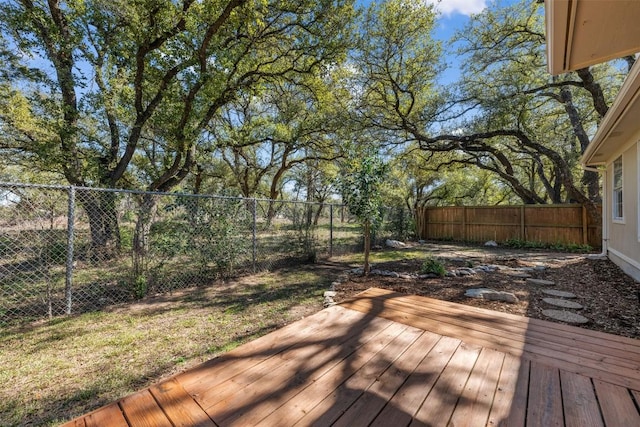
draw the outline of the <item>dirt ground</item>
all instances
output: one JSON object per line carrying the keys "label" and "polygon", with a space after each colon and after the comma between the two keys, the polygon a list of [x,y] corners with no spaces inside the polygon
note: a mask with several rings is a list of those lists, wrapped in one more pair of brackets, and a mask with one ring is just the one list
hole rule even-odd
{"label": "dirt ground", "polygon": [[[448,271],[463,267],[476,267],[482,265],[495,265],[515,268],[543,266],[547,269],[527,272],[531,277],[556,282],[553,286],[527,284],[526,279],[515,277],[513,270],[505,269],[492,272],[484,272],[462,277],[443,277],[423,279],[415,278],[394,278],[375,275],[365,277],[355,274],[349,274],[348,279],[334,288],[338,293],[334,300],[339,302],[371,287],[385,288],[399,292],[415,294],[538,319],[551,320],[541,312],[546,309],[559,309],[544,302],[543,288],[572,292],[578,297],[572,300],[585,307],[579,310],[569,310],[587,317],[590,321],[581,327],[629,337],[640,338],[640,285],[624,273],[611,261],[590,259],[584,254],[576,254],[477,247],[446,244],[428,244],[420,246],[446,265]],[[516,303],[497,302],[465,297],[464,292],[471,288],[487,288],[514,293],[520,300]],[[423,259],[408,259],[407,260],[377,263],[373,268],[401,273],[419,273]]]}

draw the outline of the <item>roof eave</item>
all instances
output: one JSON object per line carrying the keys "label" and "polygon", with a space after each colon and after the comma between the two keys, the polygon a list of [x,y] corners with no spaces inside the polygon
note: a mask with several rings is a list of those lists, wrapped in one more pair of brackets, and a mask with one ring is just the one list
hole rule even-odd
{"label": "roof eave", "polygon": [[633,107],[640,102],[640,60],[636,62],[628,74],[617,96],[599,126],[595,134],[587,148],[581,157],[580,163],[585,166],[592,166],[605,164],[605,160],[601,160],[595,161],[594,158],[602,147],[603,144],[616,129],[623,119],[630,120],[626,116],[627,112]]}

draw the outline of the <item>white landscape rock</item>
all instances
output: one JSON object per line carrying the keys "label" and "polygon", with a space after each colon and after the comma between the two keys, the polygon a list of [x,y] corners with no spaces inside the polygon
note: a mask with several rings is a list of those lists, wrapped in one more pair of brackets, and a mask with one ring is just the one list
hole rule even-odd
{"label": "white landscape rock", "polygon": [[490,240],[486,242],[485,241],[484,246],[492,247],[496,247],[498,246],[497,242],[493,241],[494,240]]}
{"label": "white landscape rock", "polygon": [[388,247],[389,247],[397,249],[405,248],[407,245],[404,243],[396,240],[388,239],[385,241],[385,245]]}
{"label": "white landscape rock", "polygon": [[477,288],[475,289],[470,289],[465,292],[465,296],[469,297],[494,301],[502,301],[510,303],[516,303],[520,301],[515,294],[509,292],[501,291],[485,288]]}

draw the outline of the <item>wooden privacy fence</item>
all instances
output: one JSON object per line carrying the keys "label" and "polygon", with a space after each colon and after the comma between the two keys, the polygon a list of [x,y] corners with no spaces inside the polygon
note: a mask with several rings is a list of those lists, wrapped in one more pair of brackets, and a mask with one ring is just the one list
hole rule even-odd
{"label": "wooden privacy fence", "polygon": [[417,208],[416,216],[418,233],[421,239],[452,240],[476,242],[492,240],[502,242],[512,239],[553,244],[587,244],[595,248],[601,246],[602,227],[599,220],[592,218],[585,207],[581,205],[569,204],[565,205],[523,205],[519,206],[431,207]]}

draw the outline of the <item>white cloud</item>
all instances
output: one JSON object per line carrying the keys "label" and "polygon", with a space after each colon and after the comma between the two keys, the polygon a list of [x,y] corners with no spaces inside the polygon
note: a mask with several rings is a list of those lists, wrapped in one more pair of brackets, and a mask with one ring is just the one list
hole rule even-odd
{"label": "white cloud", "polygon": [[482,11],[486,6],[486,0],[425,0],[427,3],[434,4],[437,10],[441,12],[444,15],[451,15],[455,13],[466,15],[476,14]]}

